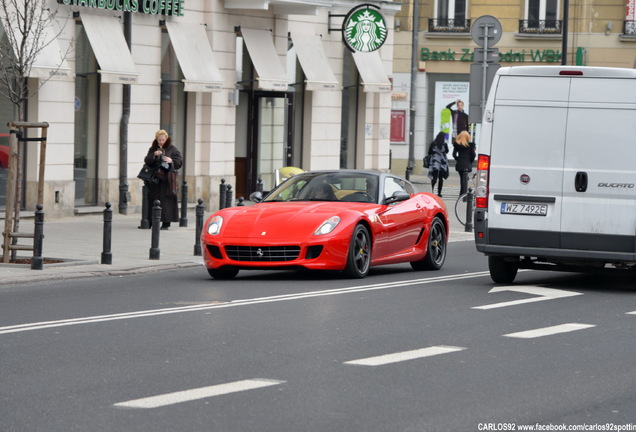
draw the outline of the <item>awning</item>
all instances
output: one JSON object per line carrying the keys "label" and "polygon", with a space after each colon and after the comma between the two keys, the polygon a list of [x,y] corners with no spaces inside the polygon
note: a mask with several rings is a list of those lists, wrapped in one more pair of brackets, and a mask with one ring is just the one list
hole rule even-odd
{"label": "awning", "polygon": [[204,26],[197,24],[178,23],[166,21],[165,23],[177,58],[185,79],[183,81],[185,85],[184,91],[212,92],[221,91],[223,82],[220,72],[215,61],[213,51],[210,45]]}
{"label": "awning", "polygon": [[[42,28],[42,33],[41,37],[42,47],[33,60],[29,76],[33,78],[52,79],[73,79],[72,72],[68,64],[56,38],[56,33],[52,27],[53,23],[47,15],[41,18],[44,22],[49,21],[50,25]],[[7,32],[17,39],[16,41],[18,46],[13,47],[15,55],[19,56],[18,47],[22,42],[22,33],[16,30],[16,23],[8,23],[2,20],[3,25],[1,30]],[[34,47],[28,46],[24,54],[29,54]],[[31,42],[31,38],[27,38],[27,42]],[[48,14],[48,11],[44,11],[43,14]]]}
{"label": "awning", "polygon": [[105,83],[133,84],[138,82],[138,74],[129,49],[123,34],[123,31],[118,19],[114,17],[105,15],[98,16],[87,13],[81,13],[81,20],[94,53],[100,68],[98,71],[101,75],[101,81]]}
{"label": "awning", "polygon": [[270,32],[266,30],[261,30],[241,28],[241,33],[253,64],[257,72],[258,88],[264,90],[271,90],[286,91],[288,87],[288,79],[285,71],[281,63],[277,52],[274,45],[272,36]]}
{"label": "awning", "polygon": [[342,90],[331,68],[328,60],[321,40],[319,36],[299,33],[292,33],[291,36],[298,59],[306,76],[306,90]]}
{"label": "awning", "polygon": [[319,8],[332,8],[332,2],[323,0],[235,0],[224,0],[224,7],[227,9],[257,10],[269,10],[278,15],[287,15],[291,14],[300,15],[317,15]]}
{"label": "awning", "polygon": [[372,52],[353,52],[353,57],[363,82],[364,90],[366,92],[391,92],[391,83],[386,73],[378,51],[374,51]]}

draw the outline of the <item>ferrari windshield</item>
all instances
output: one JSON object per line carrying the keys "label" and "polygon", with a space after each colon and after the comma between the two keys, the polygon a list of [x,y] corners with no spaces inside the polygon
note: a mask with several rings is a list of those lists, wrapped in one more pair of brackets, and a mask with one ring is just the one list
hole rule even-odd
{"label": "ferrari windshield", "polygon": [[315,201],[334,201],[378,203],[378,176],[369,173],[329,172],[327,173],[305,173],[294,176],[286,180],[264,198],[263,202]]}

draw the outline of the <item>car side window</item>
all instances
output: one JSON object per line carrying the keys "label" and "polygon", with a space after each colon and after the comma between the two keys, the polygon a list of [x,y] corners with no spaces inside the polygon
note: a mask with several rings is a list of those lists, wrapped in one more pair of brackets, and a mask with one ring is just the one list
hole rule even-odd
{"label": "car side window", "polygon": [[395,192],[400,191],[408,193],[410,195],[414,195],[414,190],[411,184],[404,181],[400,179],[393,177],[385,177],[384,194],[384,199],[391,197]]}
{"label": "car side window", "polygon": [[404,191],[403,187],[396,180],[398,179],[391,177],[386,177],[385,179],[384,192],[384,199],[388,198],[398,191]]}

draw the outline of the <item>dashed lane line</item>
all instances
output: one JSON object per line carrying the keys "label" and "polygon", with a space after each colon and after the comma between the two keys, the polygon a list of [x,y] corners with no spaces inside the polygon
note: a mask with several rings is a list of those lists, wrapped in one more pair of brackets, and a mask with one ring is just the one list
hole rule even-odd
{"label": "dashed lane line", "polygon": [[197,400],[244,391],[282,384],[286,381],[263,379],[251,379],[204,387],[170,393],[121,402],[114,404],[115,407],[122,408],[145,409],[151,409]]}
{"label": "dashed lane line", "polygon": [[585,329],[596,327],[596,325],[575,323],[568,323],[559,325],[547,327],[531,330],[507,334],[502,336],[509,337],[527,339],[535,338],[569,332]]}
{"label": "dashed lane line", "polygon": [[467,348],[451,346],[433,346],[431,347],[383,355],[344,362],[346,364],[368,366],[377,366],[400,362],[454,352],[461,351]]}

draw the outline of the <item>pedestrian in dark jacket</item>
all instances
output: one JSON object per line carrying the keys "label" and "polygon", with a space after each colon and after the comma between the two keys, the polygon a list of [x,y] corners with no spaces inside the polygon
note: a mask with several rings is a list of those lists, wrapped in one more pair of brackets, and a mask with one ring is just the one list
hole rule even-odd
{"label": "pedestrian in dark jacket", "polygon": [[468,173],[472,171],[472,165],[475,159],[476,154],[475,143],[471,141],[471,135],[466,131],[462,131],[457,136],[453,145],[453,157],[456,161],[456,170],[460,175],[460,195],[461,195],[467,192],[468,178]]}
{"label": "pedestrian in dark jacket", "polygon": [[442,197],[443,180],[448,178],[449,172],[448,160],[447,156],[449,149],[446,140],[446,132],[439,132],[435,139],[429,147],[428,154],[430,157],[430,162],[428,176],[431,180],[432,184],[432,191],[434,194],[436,182],[438,185],[438,196]]}
{"label": "pedestrian in dark jacket", "polygon": [[[456,102],[451,102],[446,106],[451,112],[451,116],[453,121],[452,130],[452,135],[453,141],[455,140],[457,135],[462,131],[468,131],[468,114],[465,113],[464,108],[464,102],[458,99]],[[450,107],[456,104],[457,109],[455,111]]]}
{"label": "pedestrian in dark jacket", "polygon": [[[165,230],[169,229],[171,222],[177,222],[179,219],[178,202],[178,189],[177,170],[181,168],[183,163],[182,157],[180,151],[172,144],[171,139],[165,130],[160,130],[155,133],[155,138],[144,160],[149,167],[156,169],[156,175],[159,179],[159,183],[147,183],[148,190],[149,208],[150,216],[152,216],[152,207],[154,207],[154,201],[158,199],[161,203],[161,229]],[[152,217],[148,219],[152,222]]]}

